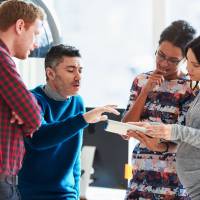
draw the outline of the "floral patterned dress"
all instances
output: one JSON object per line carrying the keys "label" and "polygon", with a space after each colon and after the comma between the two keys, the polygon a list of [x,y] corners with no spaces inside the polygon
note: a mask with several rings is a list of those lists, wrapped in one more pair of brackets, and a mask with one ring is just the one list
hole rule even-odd
{"label": "floral patterned dress", "polygon": [[[165,153],[155,152],[151,151],[139,144],[133,151],[132,157],[133,175],[129,185],[125,199],[128,200],[188,200],[190,199],[186,193],[177,176],[175,164],[176,160],[176,154],[167,152]],[[183,124],[185,123],[185,115],[189,107],[189,105],[194,98],[193,92],[190,87],[190,83],[185,76],[184,78],[169,81],[165,80],[160,86],[156,86],[148,95],[141,118],[141,121],[161,122],[168,124],[176,123]],[[138,75],[134,80],[131,89],[131,93],[127,110],[128,110],[135,101],[140,93],[142,87],[146,84],[148,77],[152,72],[149,72]]]}

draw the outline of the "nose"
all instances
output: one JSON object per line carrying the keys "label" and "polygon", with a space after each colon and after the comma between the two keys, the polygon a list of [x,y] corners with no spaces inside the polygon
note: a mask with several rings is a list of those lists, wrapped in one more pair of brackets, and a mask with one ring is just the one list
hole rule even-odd
{"label": "nose", "polygon": [[192,65],[188,62],[187,61],[187,65],[186,68],[189,73],[192,73],[193,69]]}
{"label": "nose", "polygon": [[163,68],[166,68],[169,64],[168,65],[168,61],[169,60],[165,59],[164,60],[160,62],[160,66]]}
{"label": "nose", "polygon": [[40,35],[35,35],[33,38],[33,43],[32,48],[33,50],[37,48],[39,48],[40,44],[39,46],[40,40]]}
{"label": "nose", "polygon": [[81,80],[81,73],[77,71],[75,78],[75,80]]}

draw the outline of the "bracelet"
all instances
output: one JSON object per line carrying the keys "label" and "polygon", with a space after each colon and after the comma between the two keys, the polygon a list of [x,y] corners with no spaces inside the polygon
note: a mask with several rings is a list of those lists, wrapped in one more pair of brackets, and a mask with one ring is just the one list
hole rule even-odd
{"label": "bracelet", "polygon": [[165,142],[162,143],[166,145],[166,147],[165,151],[161,152],[164,153],[165,153],[169,151],[169,143]]}

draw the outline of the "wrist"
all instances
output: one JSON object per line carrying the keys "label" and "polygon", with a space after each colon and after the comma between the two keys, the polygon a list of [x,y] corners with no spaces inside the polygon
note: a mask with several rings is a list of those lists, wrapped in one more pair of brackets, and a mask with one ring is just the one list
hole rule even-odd
{"label": "wrist", "polygon": [[161,152],[164,153],[165,153],[169,151],[169,143],[165,142],[161,143],[165,146],[163,151]]}
{"label": "wrist", "polygon": [[87,112],[83,114],[83,116],[84,120],[88,123],[90,123],[90,119]]}
{"label": "wrist", "polygon": [[147,88],[144,86],[141,91],[141,94],[146,95],[148,95],[149,91],[148,88]]}

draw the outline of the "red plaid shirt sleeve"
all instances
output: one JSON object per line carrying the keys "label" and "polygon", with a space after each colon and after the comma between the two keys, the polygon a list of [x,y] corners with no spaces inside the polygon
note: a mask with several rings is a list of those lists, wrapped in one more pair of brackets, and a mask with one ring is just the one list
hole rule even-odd
{"label": "red plaid shirt sleeve", "polygon": [[40,109],[34,97],[28,90],[21,79],[20,76],[16,70],[16,67],[14,62],[10,57],[5,50],[4,51],[0,51],[0,70],[1,74],[0,81],[0,95],[4,100],[9,107],[10,107],[11,111],[13,111],[25,122],[22,126],[23,130],[24,135],[29,135],[33,133],[40,125],[41,122]]}

